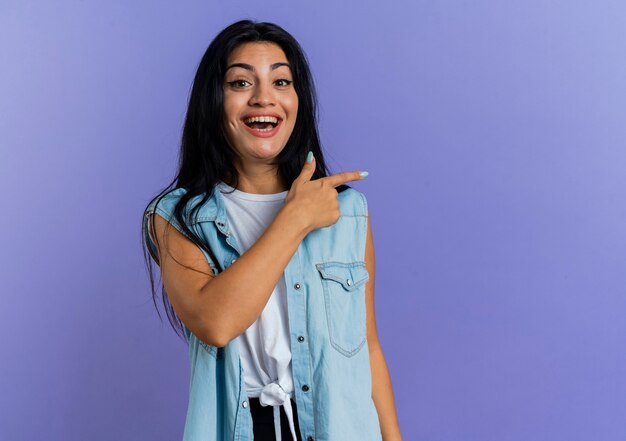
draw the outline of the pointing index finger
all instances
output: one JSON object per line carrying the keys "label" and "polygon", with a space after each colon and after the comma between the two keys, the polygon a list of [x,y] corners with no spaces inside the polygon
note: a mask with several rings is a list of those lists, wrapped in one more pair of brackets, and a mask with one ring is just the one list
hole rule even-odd
{"label": "pointing index finger", "polygon": [[330,176],[319,178],[334,187],[336,187],[350,181],[360,180],[367,176],[367,172],[351,171],[353,172],[344,172],[338,173]]}

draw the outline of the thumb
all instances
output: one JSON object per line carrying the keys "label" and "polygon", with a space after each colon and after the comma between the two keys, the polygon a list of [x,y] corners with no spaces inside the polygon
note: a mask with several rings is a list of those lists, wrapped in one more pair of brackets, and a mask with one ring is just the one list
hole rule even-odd
{"label": "thumb", "polygon": [[312,151],[309,151],[306,162],[305,163],[298,178],[300,181],[305,182],[310,180],[314,173],[316,168],[316,163]]}

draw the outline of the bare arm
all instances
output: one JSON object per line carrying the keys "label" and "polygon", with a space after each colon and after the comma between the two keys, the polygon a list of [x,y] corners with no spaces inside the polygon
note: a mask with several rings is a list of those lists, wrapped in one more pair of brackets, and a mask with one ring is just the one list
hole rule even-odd
{"label": "bare arm", "polygon": [[366,267],[370,276],[366,286],[367,335],[372,379],[372,396],[378,415],[382,433],[383,441],[401,441],[402,438],[396,411],[391,379],[388,368],[378,336],[375,317],[374,289],[375,285],[375,255],[371,224],[371,219],[368,212],[368,225],[365,255]]}
{"label": "bare arm", "polygon": [[[213,276],[209,266],[200,249],[175,229],[168,229],[167,251],[161,252],[161,270],[163,282],[173,307],[181,319],[192,332],[208,344],[221,347],[233,338],[242,333],[256,320],[263,310],[275,286],[292,256],[307,233],[306,229],[292,214],[289,207],[285,206],[258,240],[234,263],[217,276]],[[161,244],[165,241],[162,236],[166,227],[166,220],[157,215],[155,226]],[[188,269],[175,261],[172,257],[185,265],[200,270],[203,275]]]}
{"label": "bare arm", "polygon": [[167,241],[165,237],[166,220],[159,216],[155,217],[155,230],[157,234],[162,280],[172,306],[183,323],[200,339],[210,345],[221,347],[245,331],[261,314],[274,288],[299,245],[309,231],[335,223],[340,216],[335,186],[361,178],[358,172],[347,172],[311,181],[315,167],[313,162],[305,165],[301,174],[294,183],[285,201],[285,205],[258,240],[234,263],[217,276],[213,275],[204,256],[199,248],[175,229],[169,227]]}

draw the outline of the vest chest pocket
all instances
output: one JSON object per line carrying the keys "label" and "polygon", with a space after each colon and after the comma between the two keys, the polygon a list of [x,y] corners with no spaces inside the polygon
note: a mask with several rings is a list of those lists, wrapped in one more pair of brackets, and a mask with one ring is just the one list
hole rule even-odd
{"label": "vest chest pocket", "polygon": [[320,276],[323,289],[329,336],[331,344],[337,351],[348,357],[355,355],[363,346],[366,341],[366,322],[365,285],[369,277],[364,261],[358,261],[345,263],[333,261],[315,264]]}

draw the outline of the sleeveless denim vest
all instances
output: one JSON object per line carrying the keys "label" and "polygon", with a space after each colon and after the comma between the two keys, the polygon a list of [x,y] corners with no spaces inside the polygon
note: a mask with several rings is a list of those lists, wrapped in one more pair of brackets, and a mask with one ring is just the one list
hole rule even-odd
{"label": "sleeveless denim vest", "polygon": [[[341,213],[337,223],[310,232],[300,244],[284,271],[288,300],[288,317],[292,356],[292,371],[299,426],[303,441],[382,441],[378,416],[372,397],[372,382],[366,331],[365,285],[369,278],[364,260],[367,229],[367,201],[362,193],[351,187],[337,194]],[[189,350],[191,373],[188,405],[183,441],[253,441],[253,425],[236,338],[221,348],[208,345],[199,339],[185,327]],[[212,194],[199,210],[195,219],[189,219],[189,208],[198,203],[202,195],[193,197],[183,211],[187,226],[203,240],[213,253],[216,262],[202,249],[215,274],[231,265],[241,255],[239,246],[228,225],[222,193],[215,186]],[[157,256],[147,228],[148,215],[157,212],[180,231],[180,226],[173,217],[174,205],[187,190],[179,188],[171,191],[156,205],[154,199],[144,214],[143,235],[153,259]]]}

